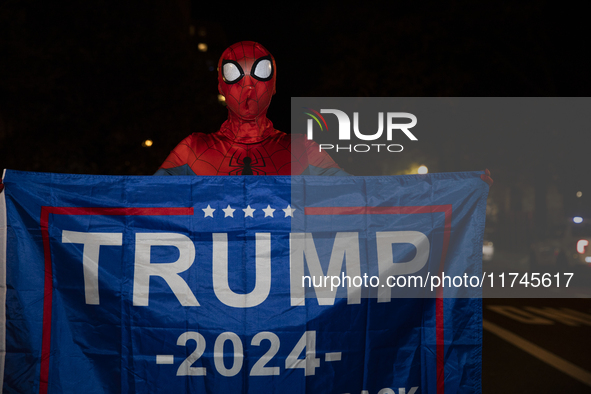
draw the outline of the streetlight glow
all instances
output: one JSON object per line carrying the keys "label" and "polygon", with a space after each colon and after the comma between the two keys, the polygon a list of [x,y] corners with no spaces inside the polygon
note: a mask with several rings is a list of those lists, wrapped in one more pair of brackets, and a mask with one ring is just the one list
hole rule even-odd
{"label": "streetlight glow", "polygon": [[151,147],[153,145],[153,141],[149,139],[148,139],[144,141],[143,140],[142,145],[144,147]]}
{"label": "streetlight glow", "polygon": [[428,173],[428,169],[425,165],[421,165],[418,169],[418,174],[426,174]]}

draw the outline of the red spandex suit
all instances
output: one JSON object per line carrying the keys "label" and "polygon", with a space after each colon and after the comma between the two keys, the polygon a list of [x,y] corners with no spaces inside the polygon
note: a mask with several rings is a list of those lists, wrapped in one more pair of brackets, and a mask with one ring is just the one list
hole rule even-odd
{"label": "red spandex suit", "polygon": [[218,90],[225,98],[228,110],[228,118],[222,125],[219,131],[210,134],[202,133],[193,133],[177,145],[154,175],[348,175],[324,152],[320,152],[317,143],[306,139],[305,134],[291,136],[274,128],[272,122],[265,116],[275,90],[276,68],[274,57],[261,45],[255,42],[245,41],[234,44],[224,51],[218,63]]}

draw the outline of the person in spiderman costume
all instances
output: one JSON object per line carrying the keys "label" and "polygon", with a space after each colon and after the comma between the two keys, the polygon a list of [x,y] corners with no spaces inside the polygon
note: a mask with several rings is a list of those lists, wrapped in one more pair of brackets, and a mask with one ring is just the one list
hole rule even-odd
{"label": "person in spiderman costume", "polygon": [[154,175],[349,175],[338,166],[326,152],[320,152],[317,143],[306,139],[304,134],[291,136],[274,128],[272,123],[266,116],[271,99],[275,93],[276,75],[276,67],[274,58],[262,45],[248,40],[232,45],[224,51],[218,63],[218,90],[225,98],[228,110],[228,118],[222,125],[219,131],[212,133],[193,133],[176,146]]}

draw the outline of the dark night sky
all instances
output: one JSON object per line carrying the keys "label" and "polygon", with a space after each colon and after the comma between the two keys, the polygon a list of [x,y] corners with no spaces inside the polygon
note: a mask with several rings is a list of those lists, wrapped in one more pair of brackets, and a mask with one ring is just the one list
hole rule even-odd
{"label": "dark night sky", "polygon": [[[174,2],[139,1],[115,2],[100,0],[51,4],[29,0],[0,2],[0,167],[31,171],[137,175],[153,173],[171,150],[182,138],[194,131],[214,132],[225,117],[225,109],[217,103],[215,64],[222,50],[240,40],[257,40],[270,50],[277,60],[277,93],[267,114],[278,129],[289,132],[289,105],[291,96],[410,96],[414,97],[437,96],[588,96],[591,84],[584,57],[586,47],[584,14],[573,8],[542,1],[512,3],[466,1],[408,3],[381,1],[362,6],[358,1],[322,2],[309,7],[295,2],[286,13],[249,4],[232,11],[230,5],[178,0]],[[520,176],[509,176],[524,159],[543,160],[556,177],[568,177],[564,190],[576,187],[574,179],[588,177],[589,171],[584,158],[591,138],[560,131],[560,137],[534,134],[510,135],[501,130],[495,135],[483,136],[472,130],[459,130],[453,138],[457,150],[467,154],[437,151],[437,138],[425,145],[425,154],[447,157],[448,166],[439,171],[491,169],[497,182],[520,182]],[[206,54],[196,50],[200,40],[210,45]],[[153,148],[143,148],[140,143],[147,138],[154,140]],[[510,145],[511,149],[498,156],[493,149]],[[520,169],[522,179],[536,168]],[[576,174],[563,175],[564,168],[576,168]],[[471,151],[476,146],[490,147],[487,152]],[[546,150],[561,153],[547,158]],[[189,25],[195,26],[195,35],[189,35]]]}

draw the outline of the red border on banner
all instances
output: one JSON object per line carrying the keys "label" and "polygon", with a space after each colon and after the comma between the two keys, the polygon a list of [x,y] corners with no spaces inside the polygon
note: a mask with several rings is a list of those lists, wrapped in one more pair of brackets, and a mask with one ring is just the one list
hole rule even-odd
{"label": "red border on banner", "polygon": [[[381,214],[411,214],[434,213],[444,213],[444,231],[442,251],[442,256],[439,269],[439,276],[443,271],[450,238],[451,230],[452,204],[444,205],[414,206],[393,206],[371,207],[305,207],[305,215],[358,215]],[[444,369],[445,363],[444,350],[445,352],[444,337],[444,320],[443,287],[438,287],[436,291],[436,358],[437,394],[444,394],[445,384],[445,374]]]}
{"label": "red border on banner", "polygon": [[193,208],[175,207],[152,207],[142,208],[100,207],[59,207],[41,206],[40,225],[42,235],[44,255],[44,266],[45,270],[44,285],[43,317],[42,322],[42,342],[41,353],[39,394],[46,394],[48,390],[49,376],[49,367],[51,351],[51,334],[53,278],[49,231],[48,227],[50,214],[71,215],[91,215],[114,216],[157,216],[190,215],[194,214]]}

